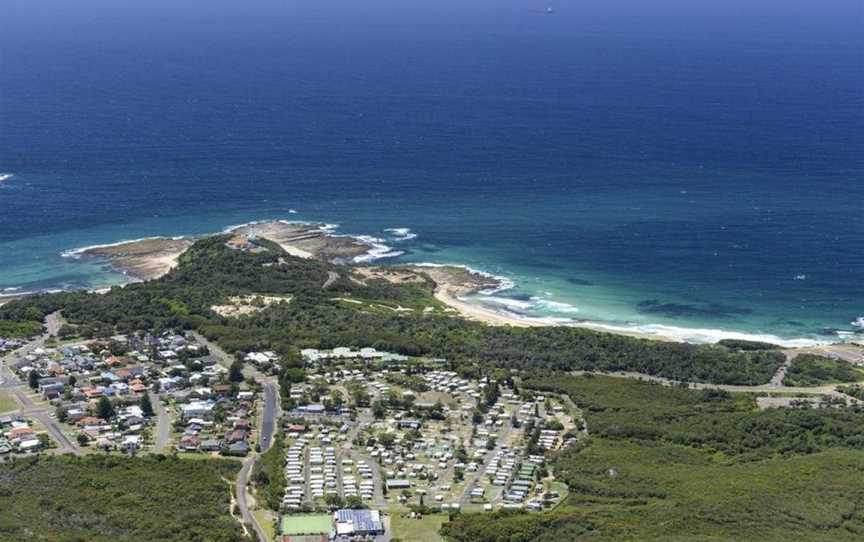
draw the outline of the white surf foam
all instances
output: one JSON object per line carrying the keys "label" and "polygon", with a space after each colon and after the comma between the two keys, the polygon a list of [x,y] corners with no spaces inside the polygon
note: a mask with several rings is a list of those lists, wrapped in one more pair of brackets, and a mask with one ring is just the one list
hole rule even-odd
{"label": "white surf foam", "polygon": [[365,235],[348,235],[371,248],[364,254],[353,257],[353,262],[358,263],[366,263],[382,259],[397,257],[403,255],[403,251],[394,250],[389,246],[385,244],[383,239]]}
{"label": "white surf foam", "polygon": [[417,238],[417,234],[413,233],[410,228],[399,227],[401,228],[388,228],[383,230],[393,236],[395,241],[406,241],[411,240]]}
{"label": "white surf foam", "polygon": [[570,304],[536,297],[531,298],[534,300],[536,308],[539,310],[546,310],[561,313],[571,313],[575,314],[580,312],[579,308]]}
{"label": "white surf foam", "polygon": [[463,269],[472,274],[491,279],[497,282],[496,286],[484,289],[477,292],[479,294],[489,296],[514,288],[515,284],[512,280],[506,277],[496,275],[461,264],[446,264],[425,262],[411,264],[418,267],[454,267]]}
{"label": "white surf foam", "polygon": [[11,173],[0,173],[0,182],[2,182],[12,178],[15,175]]}
{"label": "white surf foam", "polygon": [[[504,297],[488,296],[483,296],[482,301],[485,305],[490,303],[500,305],[506,307],[511,310],[524,311],[530,310],[535,307],[535,303],[531,301],[523,301]],[[461,299],[470,302],[471,297],[459,298]]]}
{"label": "white surf foam", "polygon": [[580,322],[579,326],[603,331],[636,333],[681,342],[712,344],[725,339],[743,340],[772,343],[785,347],[807,347],[825,344],[830,344],[830,342],[807,338],[785,339],[772,334],[748,333],[716,329],[679,327],[660,324],[644,324],[616,325],[591,322]]}
{"label": "white surf foam", "polygon": [[274,221],[271,219],[266,219],[264,220],[259,220],[233,225],[228,226],[224,228],[221,233],[227,234],[228,233],[232,233],[237,230],[243,228]]}
{"label": "white surf foam", "polygon": [[849,324],[853,326],[862,329],[864,329],[864,316],[860,316]]}

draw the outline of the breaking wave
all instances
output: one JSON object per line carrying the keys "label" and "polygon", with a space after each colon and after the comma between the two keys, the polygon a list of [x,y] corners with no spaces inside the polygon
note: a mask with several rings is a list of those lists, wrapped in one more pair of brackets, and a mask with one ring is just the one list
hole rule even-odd
{"label": "breaking wave", "polygon": [[384,229],[383,231],[392,235],[394,241],[406,241],[411,240],[417,238],[417,234],[413,233],[410,228],[398,228],[392,228]]}

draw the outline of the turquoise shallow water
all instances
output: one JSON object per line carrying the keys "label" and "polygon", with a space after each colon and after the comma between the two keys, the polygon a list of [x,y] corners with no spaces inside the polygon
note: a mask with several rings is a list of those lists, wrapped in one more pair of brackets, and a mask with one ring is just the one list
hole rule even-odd
{"label": "turquoise shallow water", "polygon": [[[738,1],[703,9],[666,0],[654,4],[586,2],[553,10],[520,2],[412,3],[338,1],[321,5],[264,1],[252,11],[222,1],[177,3],[155,0],[145,10],[110,2],[83,3],[72,10],[60,1],[48,10],[13,0],[0,46],[4,54],[0,80],[0,172],[13,175],[0,183],[0,290],[10,292],[103,286],[125,280],[99,262],[62,258],[61,253],[78,247],[157,235],[186,235],[218,231],[232,224],[274,218],[340,223],[343,233],[372,235],[405,255],[387,261],[462,263],[510,279],[515,287],[473,301],[526,317],[586,320],[702,341],[736,333],[829,341],[860,329],[850,324],[864,314],[864,109],[860,13],[855,2],[843,0],[818,9],[800,1],[777,6]],[[390,228],[410,228],[418,237],[402,241]]]}

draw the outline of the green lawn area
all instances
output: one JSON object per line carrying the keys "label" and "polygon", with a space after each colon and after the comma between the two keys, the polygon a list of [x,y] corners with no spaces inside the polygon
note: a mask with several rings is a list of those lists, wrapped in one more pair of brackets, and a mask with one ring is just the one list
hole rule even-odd
{"label": "green lawn area", "polygon": [[265,510],[258,509],[251,512],[253,514],[267,537],[267,542],[272,542],[276,536],[272,514]]}
{"label": "green lawn area", "polygon": [[317,514],[313,515],[287,515],[282,517],[280,527],[281,534],[295,535],[325,533],[329,533],[332,528],[333,521],[331,516],[327,514]]}
{"label": "green lawn area", "polygon": [[207,453],[185,452],[180,452],[176,454],[179,459],[189,460],[196,461],[205,461],[209,460],[218,461],[237,461],[239,458],[227,457],[215,457]]}
{"label": "green lawn area", "polygon": [[17,410],[20,408],[18,404],[15,400],[10,393],[4,391],[0,391],[0,413],[12,411]]}
{"label": "green lawn area", "polygon": [[442,524],[447,521],[447,516],[443,514],[428,515],[420,519],[411,519],[400,514],[394,514],[390,516],[390,523],[393,538],[406,542],[440,542],[442,539],[438,532]]}

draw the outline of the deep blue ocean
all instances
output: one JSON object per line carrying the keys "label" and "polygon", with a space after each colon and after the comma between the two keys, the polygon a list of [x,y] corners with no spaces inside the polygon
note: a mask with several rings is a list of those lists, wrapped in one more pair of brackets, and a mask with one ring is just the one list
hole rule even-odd
{"label": "deep blue ocean", "polygon": [[[148,236],[210,233],[238,223],[274,218],[338,223],[340,232],[376,236],[404,255],[380,263],[412,261],[460,263],[513,280],[515,287],[474,301],[529,317],[586,320],[706,341],[736,333],[829,341],[859,329],[850,324],[864,314],[864,14],[859,0],[686,2],[618,0],[273,1],[4,0],[0,5],[0,174],[12,175],[0,183],[0,289],[8,293],[58,288],[98,287],[127,280],[101,263],[61,257],[76,247]],[[409,228],[418,237],[401,241],[388,228]]]}

